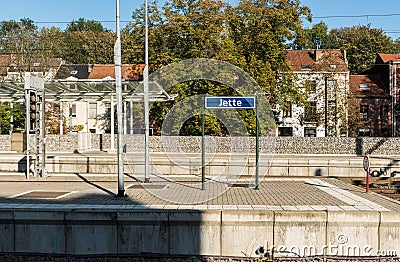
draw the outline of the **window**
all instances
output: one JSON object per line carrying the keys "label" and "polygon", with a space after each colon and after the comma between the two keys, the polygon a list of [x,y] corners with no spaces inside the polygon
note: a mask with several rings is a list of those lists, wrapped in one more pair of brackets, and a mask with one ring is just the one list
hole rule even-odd
{"label": "window", "polygon": [[370,88],[368,84],[359,84],[360,91],[361,90],[369,90]]}
{"label": "window", "polygon": [[316,137],[316,127],[305,127],[304,130],[304,136],[307,137]]}
{"label": "window", "polygon": [[368,118],[368,105],[364,104],[361,104],[360,107],[360,115],[361,119],[367,120]]}
{"label": "window", "polygon": [[278,136],[293,136],[293,128],[291,127],[279,127],[278,130]]}
{"label": "window", "polygon": [[388,105],[381,105],[380,108],[380,116],[382,121],[388,120],[388,109],[389,109]]}
{"label": "window", "polygon": [[97,103],[89,103],[89,118],[92,118],[93,119],[97,117]]}
{"label": "window", "polygon": [[315,93],[316,92],[316,88],[317,84],[316,80],[311,80],[308,82],[310,90],[311,93]]}
{"label": "window", "polygon": [[317,122],[317,118],[316,103],[314,100],[313,102],[309,102],[309,103],[305,108],[304,117],[305,121],[310,122]]}
{"label": "window", "polygon": [[369,128],[365,128],[367,129],[359,129],[358,136],[369,137],[371,134],[371,132]]}
{"label": "window", "polygon": [[302,64],[301,67],[302,70],[305,70],[310,69],[310,65],[308,64]]}
{"label": "window", "polygon": [[70,109],[70,116],[75,117],[76,117],[76,104],[72,104],[71,108]]}
{"label": "window", "polygon": [[292,104],[289,105],[289,106],[283,109],[283,117],[292,117]]}
{"label": "window", "polygon": [[104,104],[105,106],[105,117],[107,118],[111,118],[111,103],[108,103],[108,102]]}

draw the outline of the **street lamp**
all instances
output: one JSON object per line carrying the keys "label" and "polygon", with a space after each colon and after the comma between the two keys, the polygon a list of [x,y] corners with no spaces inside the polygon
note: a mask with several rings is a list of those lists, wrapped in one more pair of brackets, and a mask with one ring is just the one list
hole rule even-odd
{"label": "street lamp", "polygon": [[[118,192],[117,197],[125,197],[124,182],[124,173],[123,166],[124,168],[123,157],[123,146],[122,142],[123,130],[123,119],[122,108],[123,110],[122,101],[122,88],[121,57],[121,47],[120,24],[120,0],[116,0],[116,31],[117,37],[114,49],[115,75],[116,87],[117,109],[117,122],[118,126],[117,137],[117,150],[118,172]],[[115,139],[112,136],[111,139]]]}
{"label": "street lamp", "polygon": [[144,182],[148,183],[150,182],[149,171],[149,85],[148,81],[149,73],[148,50],[148,0],[145,0],[145,57],[144,80],[144,99],[145,131],[145,178]]}

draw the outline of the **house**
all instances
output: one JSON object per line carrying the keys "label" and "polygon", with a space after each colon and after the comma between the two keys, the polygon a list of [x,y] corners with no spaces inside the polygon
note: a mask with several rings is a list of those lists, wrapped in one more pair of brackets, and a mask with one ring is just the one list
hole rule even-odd
{"label": "house", "polygon": [[278,128],[277,132],[278,136],[313,137],[336,136],[347,136],[347,97],[349,90],[349,80],[350,72],[347,64],[346,55],[339,50],[333,49],[316,49],[314,50],[288,50],[286,58],[290,63],[293,72],[297,78],[296,85],[306,93],[307,97],[307,104],[303,106],[296,104],[296,101],[291,101],[290,105],[276,105],[276,112]]}
{"label": "house", "polygon": [[[85,65],[62,65],[53,80],[61,82],[73,92],[93,92],[94,88],[97,93],[107,92],[109,94],[113,93],[113,85],[107,82],[115,80],[115,64],[93,64]],[[64,116],[67,125],[70,131],[76,127],[80,126],[83,133],[111,133],[111,103],[110,99],[98,100],[82,101],[59,102],[63,112],[67,112]],[[122,81],[137,81],[142,79],[143,73],[144,65],[123,64],[122,67]],[[125,117],[125,133],[132,133],[133,128],[131,124],[133,122],[131,114]],[[127,102],[124,106],[124,111],[130,113],[133,104]],[[92,87],[91,84],[96,87]]]}
{"label": "house", "polygon": [[377,56],[374,66],[365,73],[370,74],[379,74],[385,86],[386,92],[392,96],[393,100],[393,106],[391,110],[393,115],[392,122],[392,136],[398,136],[400,128],[400,54],[384,54],[380,53]]}
{"label": "house", "polygon": [[63,62],[62,58],[52,58],[34,59],[28,64],[20,65],[18,58],[12,55],[0,55],[0,81],[5,82],[5,81],[12,82],[16,83],[24,81],[25,72],[29,72],[38,75],[42,76],[46,81],[52,80],[55,76]]}
{"label": "house", "polygon": [[384,81],[379,74],[371,74],[367,75],[350,75],[350,92],[348,100],[349,124],[349,136],[353,137],[360,136],[388,137],[392,136],[392,97],[388,91]]}

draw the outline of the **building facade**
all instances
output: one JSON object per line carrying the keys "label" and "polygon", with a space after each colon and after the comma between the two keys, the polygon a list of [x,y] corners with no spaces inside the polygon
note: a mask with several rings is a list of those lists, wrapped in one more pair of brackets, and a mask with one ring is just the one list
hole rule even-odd
{"label": "building facade", "polygon": [[361,136],[384,137],[388,137],[392,136],[393,119],[392,111],[393,101],[392,97],[389,93],[387,87],[379,74],[371,74],[367,75],[350,75],[350,86],[349,105],[348,109],[349,113],[349,136],[354,137]]}
{"label": "building facade", "polygon": [[306,93],[307,101],[306,105],[298,105],[295,101],[291,101],[290,105],[285,108],[280,105],[276,105],[277,122],[278,126],[277,135],[282,136],[308,137],[341,136],[347,136],[348,111],[347,110],[347,97],[349,90],[349,79],[350,73],[348,68],[345,54],[339,50],[318,49],[314,50],[289,50],[287,54],[287,58],[291,65],[293,72],[297,78],[296,85]]}

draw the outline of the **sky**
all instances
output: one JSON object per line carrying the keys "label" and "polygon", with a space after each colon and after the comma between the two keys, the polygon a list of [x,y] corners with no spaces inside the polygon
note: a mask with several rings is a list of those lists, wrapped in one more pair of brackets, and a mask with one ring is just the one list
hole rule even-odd
{"label": "sky", "polygon": [[[116,5],[116,0],[37,0],[0,0],[1,6],[0,17],[0,21],[9,20],[19,20],[23,18],[29,18],[37,23],[38,27],[54,25],[63,29],[69,22],[83,18],[87,20],[93,20],[100,21],[106,28],[114,30],[116,13],[115,9]],[[388,35],[395,39],[400,38],[400,0],[382,0],[378,1],[372,0],[301,0],[302,4],[311,8],[311,11],[314,18],[312,23],[304,21],[304,27],[309,27],[316,23],[323,21],[331,28],[349,27],[355,25],[364,25],[371,24],[371,27],[381,28]],[[144,3],[144,0],[120,0],[120,7],[121,27],[131,20],[131,16],[134,10]],[[240,0],[228,0],[232,3],[236,3]],[[335,16],[331,18],[327,17]]]}

